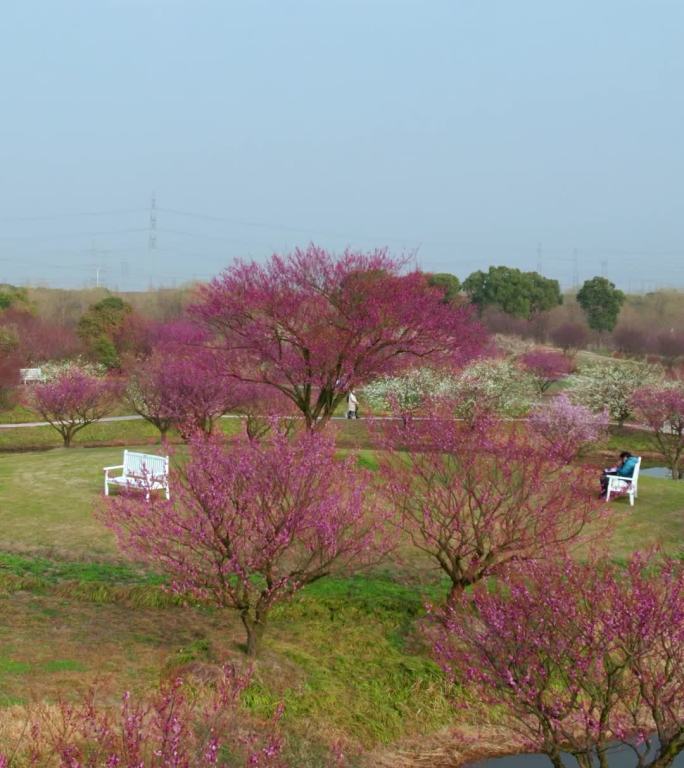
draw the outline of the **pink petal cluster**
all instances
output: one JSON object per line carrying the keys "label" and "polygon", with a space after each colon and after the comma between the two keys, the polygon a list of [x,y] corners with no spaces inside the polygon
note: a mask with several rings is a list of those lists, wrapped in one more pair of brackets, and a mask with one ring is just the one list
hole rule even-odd
{"label": "pink petal cluster", "polygon": [[529,422],[531,430],[542,439],[545,448],[562,460],[569,462],[587,447],[603,438],[607,432],[610,418],[606,412],[595,413],[585,406],[573,403],[566,394],[561,394],[538,406],[530,415]]}

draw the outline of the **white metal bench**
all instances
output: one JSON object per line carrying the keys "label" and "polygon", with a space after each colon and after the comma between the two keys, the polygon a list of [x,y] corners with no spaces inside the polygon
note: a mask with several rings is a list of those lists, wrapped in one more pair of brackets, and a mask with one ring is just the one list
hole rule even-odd
{"label": "white metal bench", "polygon": [[[105,473],[104,482],[105,495],[109,496],[109,486],[113,484],[120,487],[139,489],[145,491],[145,499],[149,500],[151,491],[165,491],[166,500],[170,498],[169,485],[169,456],[160,456],[135,452],[124,450],[123,464],[103,468]],[[121,475],[112,478],[109,473],[118,469],[123,470]]]}
{"label": "white metal bench", "polygon": [[610,500],[611,491],[615,495],[628,494],[630,506],[634,506],[634,501],[638,496],[638,480],[641,461],[641,456],[637,460],[632,477],[624,477],[617,475],[607,475],[608,480],[608,484],[606,492],[606,501]]}
{"label": "white metal bench", "polygon": [[21,383],[26,384],[32,382],[41,382],[45,380],[45,377],[43,373],[41,368],[24,368],[20,369],[20,373]]}

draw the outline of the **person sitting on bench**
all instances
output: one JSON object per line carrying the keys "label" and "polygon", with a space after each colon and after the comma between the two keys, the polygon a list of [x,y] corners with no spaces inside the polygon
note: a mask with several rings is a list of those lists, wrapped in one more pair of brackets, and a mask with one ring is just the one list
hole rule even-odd
{"label": "person sitting on bench", "polygon": [[609,475],[615,475],[628,479],[632,477],[639,457],[633,456],[629,451],[624,451],[620,453],[619,461],[616,466],[604,469],[600,479],[601,489],[600,497],[602,498],[606,496],[609,480]]}

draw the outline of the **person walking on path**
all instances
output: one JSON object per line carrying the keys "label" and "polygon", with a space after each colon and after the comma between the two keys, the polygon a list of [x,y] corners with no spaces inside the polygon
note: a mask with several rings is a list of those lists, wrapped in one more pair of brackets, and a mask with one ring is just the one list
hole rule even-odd
{"label": "person walking on path", "polygon": [[358,419],[358,400],[352,389],[347,396],[347,419]]}

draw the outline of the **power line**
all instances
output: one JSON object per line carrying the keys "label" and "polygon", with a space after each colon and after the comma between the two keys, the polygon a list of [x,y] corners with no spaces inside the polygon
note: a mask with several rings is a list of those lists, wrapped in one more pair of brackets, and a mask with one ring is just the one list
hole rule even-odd
{"label": "power line", "polygon": [[24,221],[36,221],[57,220],[67,218],[90,217],[125,215],[136,213],[145,212],[146,209],[114,209],[116,210],[78,212],[31,216],[0,216],[0,221],[8,222],[15,221],[19,222]]}
{"label": "power line", "polygon": [[110,236],[120,234],[148,232],[148,228],[130,228],[128,229],[123,229],[103,231],[90,231],[59,233],[52,233],[29,235],[0,235],[0,239],[7,240],[30,240],[53,239],[76,237]]}

